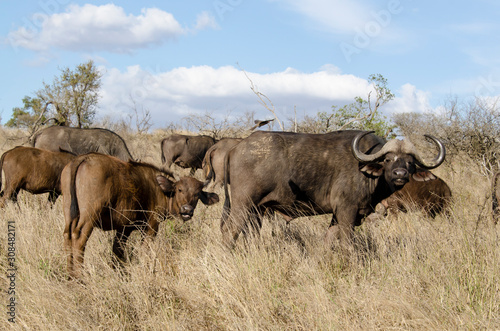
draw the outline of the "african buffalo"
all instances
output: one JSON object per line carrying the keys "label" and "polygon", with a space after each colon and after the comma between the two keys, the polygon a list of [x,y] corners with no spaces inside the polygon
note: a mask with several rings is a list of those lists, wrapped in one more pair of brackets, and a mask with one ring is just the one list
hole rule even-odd
{"label": "african buffalo", "polygon": [[93,128],[85,129],[72,127],[58,126],[53,126],[41,130],[36,133],[31,140],[31,145],[34,147],[52,151],[59,151],[60,148],[64,150],[69,151],[78,155],[95,152],[114,156],[124,161],[133,160],[124,140],[117,134],[109,130],[100,128]]}
{"label": "african buffalo", "polygon": [[242,138],[223,138],[208,149],[203,160],[202,167],[206,178],[205,185],[207,185],[213,180],[213,188],[217,185],[222,185],[224,177],[224,157],[228,151],[242,140]]}
{"label": "african buffalo", "polygon": [[53,204],[61,193],[60,181],[61,173],[64,167],[77,156],[68,152],[55,152],[29,147],[19,146],[5,152],[0,159],[0,188],[1,186],[1,173],[3,168],[5,179],[5,186],[0,199],[0,208],[4,207],[6,200],[17,201],[17,196],[20,190],[22,189],[33,194],[49,193],[49,201]]}
{"label": "african buffalo", "polygon": [[191,176],[198,169],[202,169],[202,162],[206,152],[217,141],[213,138],[205,135],[195,136],[177,134],[173,134],[161,140],[161,161],[169,169],[173,163],[183,168],[191,168]]}
{"label": "african buffalo", "polygon": [[432,218],[439,214],[448,210],[452,195],[449,186],[440,178],[431,173],[433,178],[427,181],[419,181],[415,180],[411,176],[408,183],[401,189],[395,192],[385,199],[380,202],[376,207],[376,212],[368,216],[367,221],[372,221],[381,216],[385,216],[389,212],[395,213],[399,211],[404,212],[414,209],[422,210],[428,216]]}
{"label": "african buffalo", "polygon": [[177,216],[185,221],[190,220],[199,199],[208,206],[219,201],[217,194],[202,191],[203,183],[191,177],[184,177],[175,182],[171,175],[161,171],[152,165],[130,161],[124,162],[114,157],[94,153],[79,156],[64,168],[61,180],[63,196],[63,205],[65,221],[64,238],[68,259],[67,265],[70,277],[78,278],[83,262],[85,246],[94,228],[98,227],[105,231],[116,230],[112,251],[121,262],[124,258],[124,246],[131,232],[137,229],[143,230],[149,237],[157,234],[160,217],[170,217]]}
{"label": "african buffalo", "polygon": [[492,182],[492,213],[494,224],[497,224],[500,218],[500,205],[498,200],[500,197],[500,171],[499,171],[494,174]]}
{"label": "african buffalo", "polygon": [[[261,220],[267,209],[277,211],[292,218],[303,216],[332,213],[332,220],[325,240],[330,243],[336,238],[340,238],[343,243],[352,236],[354,226],[359,225],[364,216],[372,212],[374,206],[408,182],[410,176],[419,181],[429,180],[432,176],[427,170],[438,166],[445,160],[445,146],[434,137],[428,136],[439,148],[438,156],[429,163],[425,163],[410,142],[395,139],[388,142],[370,132],[350,130],[321,134],[314,134],[279,132],[255,132],[235,146],[226,156],[224,188],[226,197],[221,222],[221,229],[224,241],[229,246],[233,246],[240,233],[254,229],[258,231],[262,225]],[[229,196],[228,181],[231,185],[231,193]]]}

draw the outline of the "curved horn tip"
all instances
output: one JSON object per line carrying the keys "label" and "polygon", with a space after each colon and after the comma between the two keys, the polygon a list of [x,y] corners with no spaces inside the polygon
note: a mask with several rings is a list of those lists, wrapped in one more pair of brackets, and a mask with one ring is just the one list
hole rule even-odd
{"label": "curved horn tip", "polygon": [[427,163],[423,162],[423,161],[419,155],[415,155],[416,160],[419,164],[422,167],[428,169],[433,169],[439,166],[444,162],[446,154],[446,150],[444,145],[440,140],[433,136],[432,135],[424,134],[424,137],[431,139],[438,147],[439,149],[438,155],[435,157],[436,158],[429,163]]}

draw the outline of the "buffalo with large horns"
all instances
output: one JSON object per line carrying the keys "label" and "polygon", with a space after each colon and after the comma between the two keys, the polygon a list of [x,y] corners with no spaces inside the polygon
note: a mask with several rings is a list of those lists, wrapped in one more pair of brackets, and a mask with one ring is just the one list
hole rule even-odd
{"label": "buffalo with large horns", "polygon": [[[224,240],[229,246],[233,245],[241,232],[245,233],[252,229],[259,230],[262,224],[261,219],[268,209],[276,211],[290,218],[331,213],[332,219],[327,235],[327,241],[332,242],[333,238],[350,239],[354,226],[360,225],[363,218],[371,213],[377,204],[405,185],[411,176],[416,180],[422,181],[429,180],[433,174],[426,170],[438,167],[445,159],[445,146],[437,139],[427,135],[437,146],[439,151],[435,159],[430,162],[425,162],[410,141],[393,139],[387,142],[371,132],[350,130],[333,132],[326,134],[313,134],[278,132],[255,132],[242,141],[226,154],[225,191],[226,197],[221,224]],[[231,194],[227,187],[231,183]]]}

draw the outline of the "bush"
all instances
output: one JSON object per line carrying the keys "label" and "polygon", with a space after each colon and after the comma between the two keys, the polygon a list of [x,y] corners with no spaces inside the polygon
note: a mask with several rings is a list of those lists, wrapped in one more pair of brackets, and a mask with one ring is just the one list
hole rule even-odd
{"label": "bush", "polygon": [[425,133],[433,135],[442,140],[447,148],[447,156],[449,160],[459,155],[466,155],[472,160],[481,165],[486,174],[498,169],[500,145],[500,114],[496,99],[492,101],[481,98],[476,98],[472,101],[459,103],[456,99],[448,101],[442,108],[442,114],[424,114],[410,113],[398,114],[394,116],[394,121],[399,128],[402,134],[410,139],[420,136]]}

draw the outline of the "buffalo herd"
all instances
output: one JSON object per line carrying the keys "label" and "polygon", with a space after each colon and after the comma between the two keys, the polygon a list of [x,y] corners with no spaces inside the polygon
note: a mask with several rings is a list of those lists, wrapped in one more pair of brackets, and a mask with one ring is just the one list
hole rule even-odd
{"label": "buffalo herd", "polygon": [[[138,230],[150,237],[157,233],[160,219],[167,217],[177,217],[184,221],[191,219],[198,202],[211,206],[219,201],[218,195],[204,190],[211,183],[223,186],[225,197],[220,224],[223,242],[229,247],[234,246],[239,235],[260,230],[264,216],[271,212],[281,215],[288,221],[298,217],[325,214],[331,214],[331,221],[325,237],[328,244],[338,240],[343,243],[348,243],[355,227],[376,215],[380,217],[388,212],[403,211],[416,207],[431,217],[448,209],[451,198],[451,191],[447,184],[429,171],[443,164],[446,153],[444,145],[436,137],[426,136],[436,147],[436,156],[431,160],[425,160],[409,140],[392,139],[387,141],[369,131],[347,130],[321,134],[257,131],[244,138],[226,138],[218,140],[208,136],[171,134],[160,142],[162,168],[150,164],[134,161],[123,139],[114,132],[104,129],[83,129],[53,126],[41,130],[32,137],[30,147],[19,146],[5,152],[0,158],[0,186],[2,168],[5,180],[0,200],[0,209],[8,199],[15,201],[21,189],[34,194],[48,193],[51,204],[62,194],[65,223],[64,236],[68,273],[71,278],[80,277],[86,243],[95,227],[105,230],[116,230],[113,243],[113,252],[118,261],[123,261],[125,254],[124,245],[132,231]],[[169,169],[172,164],[191,169],[191,176],[178,179]],[[500,214],[497,199],[500,187],[493,185],[494,215]],[[203,169],[204,182],[192,177],[197,169]],[[494,178],[500,181],[500,174]]]}

